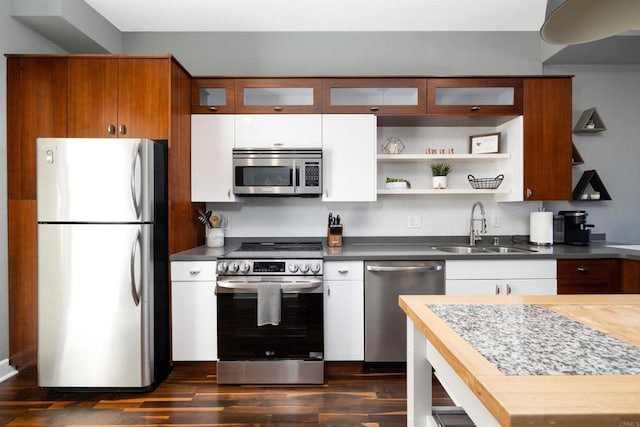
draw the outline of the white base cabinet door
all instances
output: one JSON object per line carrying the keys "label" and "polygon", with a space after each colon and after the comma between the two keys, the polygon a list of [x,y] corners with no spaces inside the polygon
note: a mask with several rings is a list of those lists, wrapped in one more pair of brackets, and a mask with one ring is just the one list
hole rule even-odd
{"label": "white base cabinet door", "polygon": [[364,296],[363,261],[349,261],[347,262],[324,262],[325,271],[324,292],[324,360],[329,361],[364,361]]}
{"label": "white base cabinet door", "polygon": [[333,115],[323,115],[322,123],[323,131],[323,202],[343,202],[376,201],[377,197],[377,162],[376,155],[377,133],[377,123],[375,115],[363,114],[337,114]]}
{"label": "white base cabinet door", "polygon": [[446,281],[446,294],[449,295],[553,295],[557,294],[556,279],[517,279],[501,280],[497,279],[493,280],[472,280],[474,279],[460,280],[452,279]]}
{"label": "white base cabinet door", "polygon": [[557,295],[556,260],[451,260],[446,262],[445,276],[446,280],[446,287],[445,294],[450,295]]}
{"label": "white base cabinet door", "polygon": [[172,312],[172,361],[217,361],[217,315],[215,289],[215,262],[198,262],[172,262],[171,304]]}
{"label": "white base cabinet door", "polygon": [[231,202],[235,201],[233,190],[232,150],[234,145],[234,115],[216,115],[203,114],[199,115],[192,115],[191,122],[192,126],[191,145],[191,200],[195,202]]}

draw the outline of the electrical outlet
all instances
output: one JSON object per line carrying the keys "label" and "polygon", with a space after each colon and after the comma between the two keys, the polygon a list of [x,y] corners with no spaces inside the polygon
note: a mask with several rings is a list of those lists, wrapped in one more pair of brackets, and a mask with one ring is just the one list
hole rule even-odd
{"label": "electrical outlet", "polygon": [[491,218],[491,227],[497,228],[501,227],[500,219],[500,215],[497,213],[492,213]]}
{"label": "electrical outlet", "polygon": [[421,216],[419,215],[408,215],[408,228],[417,229],[421,228]]}

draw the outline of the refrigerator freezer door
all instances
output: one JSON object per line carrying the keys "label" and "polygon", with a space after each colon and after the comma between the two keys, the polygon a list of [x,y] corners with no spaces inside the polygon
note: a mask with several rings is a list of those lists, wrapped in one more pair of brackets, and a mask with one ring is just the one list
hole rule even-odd
{"label": "refrigerator freezer door", "polygon": [[133,224],[38,224],[38,383],[40,387],[133,388],[148,387],[152,381],[153,367],[152,331],[153,283],[152,263],[143,261],[152,258],[152,226]]}
{"label": "refrigerator freezer door", "polygon": [[36,142],[37,168],[37,222],[153,222],[153,187],[154,183],[153,158],[153,141],[141,139],[38,138]]}

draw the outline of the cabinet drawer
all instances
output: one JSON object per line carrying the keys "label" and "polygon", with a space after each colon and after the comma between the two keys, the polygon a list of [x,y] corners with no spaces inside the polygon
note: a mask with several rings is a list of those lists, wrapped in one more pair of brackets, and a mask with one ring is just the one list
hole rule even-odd
{"label": "cabinet drawer", "polygon": [[216,276],[216,261],[175,261],[171,263],[171,281],[214,281]]}
{"label": "cabinet drawer", "polygon": [[364,270],[363,261],[346,261],[342,262],[324,262],[324,280],[343,280],[362,281],[364,276]]}
{"label": "cabinet drawer", "polygon": [[595,259],[593,260],[559,260],[557,264],[557,272],[558,278],[565,279],[603,279],[608,280],[611,270],[611,260],[601,259]]}
{"label": "cabinet drawer", "polygon": [[551,260],[452,260],[446,262],[445,275],[447,280],[454,279],[538,279],[544,278],[556,279],[556,260]]}

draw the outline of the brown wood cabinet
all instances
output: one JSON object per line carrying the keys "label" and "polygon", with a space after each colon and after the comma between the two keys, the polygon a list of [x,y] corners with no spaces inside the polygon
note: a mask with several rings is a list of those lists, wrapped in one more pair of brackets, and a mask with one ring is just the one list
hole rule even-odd
{"label": "brown wood cabinet", "polygon": [[523,167],[524,193],[523,197],[525,201],[542,200],[572,200],[572,135],[571,131],[572,111],[572,81],[570,77],[565,78],[529,78],[524,80],[524,106],[523,110],[524,130],[524,163]]}
{"label": "brown wood cabinet", "polygon": [[523,80],[519,78],[428,78],[427,83],[427,114],[434,115],[522,115],[523,101]]}
{"label": "brown wood cabinet", "polygon": [[191,85],[191,114],[233,114],[235,111],[235,80],[226,78],[197,78],[192,80]]}
{"label": "brown wood cabinet", "polygon": [[154,139],[167,139],[169,126],[167,102],[169,95],[170,64],[167,60],[152,58],[69,58],[67,63],[68,71],[67,87],[68,101],[68,137],[144,137]]}
{"label": "brown wood cabinet", "polygon": [[322,80],[322,112],[327,113],[342,113],[351,114],[364,113],[380,115],[404,115],[409,116],[426,114],[426,85],[427,79],[423,78],[328,78]]}
{"label": "brown wood cabinet", "polygon": [[623,293],[632,294],[630,293],[640,294],[640,260],[632,260],[626,259],[622,261],[622,289]]}
{"label": "brown wood cabinet", "polygon": [[235,112],[245,114],[306,113],[322,113],[321,96],[322,80],[314,78],[244,78],[235,80]]}
{"label": "brown wood cabinet", "polygon": [[[174,253],[204,243],[204,229],[194,219],[201,205],[190,203],[190,138],[191,76],[169,55],[146,56],[108,55],[7,55],[8,213],[10,364],[21,367],[35,364],[37,351],[37,264],[35,138],[39,136],[54,137],[140,137],[169,140],[169,253]],[[110,135],[106,130],[109,123],[116,125],[124,124],[126,133]]]}
{"label": "brown wood cabinet", "polygon": [[621,275],[621,261],[616,259],[574,259],[570,260],[557,260],[557,284],[558,294],[599,294],[618,293],[622,292]]}

